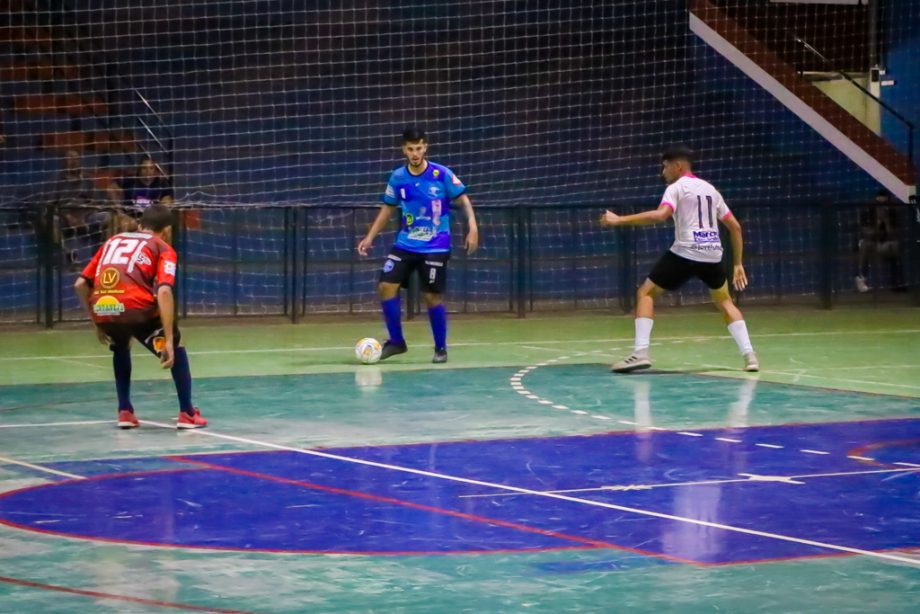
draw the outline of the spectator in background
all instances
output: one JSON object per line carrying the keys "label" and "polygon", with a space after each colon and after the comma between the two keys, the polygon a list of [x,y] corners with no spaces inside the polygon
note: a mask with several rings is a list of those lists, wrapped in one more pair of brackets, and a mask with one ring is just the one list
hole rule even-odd
{"label": "spectator in background", "polygon": [[[80,154],[77,150],[67,150],[64,159],[64,168],[51,179],[51,188],[40,212],[39,226],[43,227],[49,238],[63,250],[69,263],[75,263],[80,259],[79,250],[85,247],[90,255],[102,243],[106,236],[113,217],[111,195],[98,188],[92,178],[85,172]],[[47,228],[47,207],[54,211],[52,226]]]}
{"label": "spectator in background", "polygon": [[135,171],[133,176],[126,177],[122,186],[120,199],[125,213],[120,218],[118,225],[120,231],[133,231],[137,226],[137,222],[145,210],[153,204],[161,204],[167,206],[171,206],[173,202],[173,192],[169,182],[161,168],[154,161],[150,156],[144,156]]}
{"label": "spectator in background", "polygon": [[859,215],[858,244],[858,269],[855,281],[856,288],[861,294],[870,290],[867,279],[870,263],[874,262],[883,263],[888,272],[890,289],[894,291],[906,291],[903,275],[903,265],[901,251],[900,230],[903,224],[899,223],[899,207],[893,202],[890,193],[881,189],[875,196],[873,204]]}
{"label": "spectator in background", "polygon": [[161,168],[149,156],[145,156],[138,166],[134,177],[126,178],[123,198],[125,207],[129,210],[137,212],[138,217],[147,207],[153,204],[162,204],[169,207],[173,202],[173,191]]}

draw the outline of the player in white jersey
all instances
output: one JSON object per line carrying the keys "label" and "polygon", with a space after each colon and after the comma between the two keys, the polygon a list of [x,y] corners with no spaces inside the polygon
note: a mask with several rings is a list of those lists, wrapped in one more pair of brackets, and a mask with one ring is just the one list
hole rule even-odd
{"label": "player in white jersey", "polygon": [[747,286],[747,278],[742,264],[743,242],[741,227],[725,203],[720,193],[710,184],[692,174],[692,153],[687,147],[677,146],[663,153],[661,175],[668,187],[657,209],[632,215],[620,216],[608,210],[601,217],[601,224],[607,226],[642,225],[659,223],[673,217],[675,225],[675,240],[669,251],[665,253],[637,291],[634,352],[612,366],[613,372],[629,372],[650,367],[649,346],[654,314],[654,299],[666,291],[676,290],[693,277],[699,278],[709,288],[712,301],[722,313],[728,328],[743,358],[745,371],[759,371],[759,365],[741,312],[733,302],[722,262],[723,251],[717,223],[724,223],[730,235],[733,251],[733,285],[739,292]]}

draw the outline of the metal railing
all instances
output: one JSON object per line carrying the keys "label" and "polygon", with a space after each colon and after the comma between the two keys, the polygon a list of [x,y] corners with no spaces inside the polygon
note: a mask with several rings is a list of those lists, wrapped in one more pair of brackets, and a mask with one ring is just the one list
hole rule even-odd
{"label": "metal railing", "polygon": [[[314,313],[372,313],[378,309],[376,286],[378,271],[393,240],[393,228],[379,237],[369,258],[359,257],[354,248],[377,212],[374,206],[324,207],[301,205],[249,207],[180,207],[174,243],[179,256],[178,304],[181,317],[272,315],[297,320]],[[457,223],[446,300],[451,311],[467,313],[502,313],[525,317],[530,313],[558,310],[600,309],[623,313],[632,309],[635,289],[674,238],[671,225],[606,230],[597,224],[601,206],[477,206],[482,248],[472,256],[465,253]],[[744,303],[812,305],[829,308],[841,303],[919,304],[920,220],[916,206],[888,205],[898,218],[895,258],[874,253],[867,268],[872,292],[861,294],[855,290],[859,241],[865,236],[858,223],[871,205],[800,204],[794,207],[767,205],[735,207],[745,234],[745,265],[752,285],[738,299]],[[45,325],[85,318],[70,287],[109,230],[103,209],[0,208],[0,321]],[[709,302],[703,284],[691,283],[665,300],[678,305]],[[421,310],[415,289],[410,287],[407,304],[410,318]],[[623,213],[647,208],[639,205],[619,207]]]}

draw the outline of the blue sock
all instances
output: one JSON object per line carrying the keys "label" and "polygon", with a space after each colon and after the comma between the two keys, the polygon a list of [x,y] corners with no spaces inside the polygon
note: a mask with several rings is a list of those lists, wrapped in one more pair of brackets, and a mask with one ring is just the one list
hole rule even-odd
{"label": "blue sock", "polygon": [[400,295],[397,296],[387,300],[382,301],[381,305],[385,322],[389,335],[389,340],[398,343],[405,343],[401,323],[401,318]]}
{"label": "blue sock", "polygon": [[118,403],[118,410],[128,410],[133,411],[133,406],[130,399],[130,392],[132,368],[132,363],[130,351],[130,347],[126,345],[124,346],[114,346],[113,353],[113,366]]}
{"label": "blue sock", "polygon": [[441,304],[428,309],[428,313],[434,340],[435,349],[446,349],[447,323],[447,314],[445,305]]}
{"label": "blue sock", "polygon": [[185,347],[176,347],[174,353],[174,363],[171,369],[171,373],[174,381],[179,402],[180,410],[190,414],[194,413],[194,408],[191,401],[192,385],[192,381],[189,362]]}

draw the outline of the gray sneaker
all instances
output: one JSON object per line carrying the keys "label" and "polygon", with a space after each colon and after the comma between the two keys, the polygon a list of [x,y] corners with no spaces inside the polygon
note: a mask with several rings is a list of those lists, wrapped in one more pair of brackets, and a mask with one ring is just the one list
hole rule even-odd
{"label": "gray sneaker", "polygon": [[754,352],[748,352],[743,355],[744,363],[744,371],[751,372],[755,372],[759,371],[759,362],[757,357]]}
{"label": "gray sneaker", "polygon": [[617,373],[627,373],[638,370],[649,368],[652,364],[648,354],[648,349],[635,351],[621,361],[617,362],[613,364],[611,370]]}

